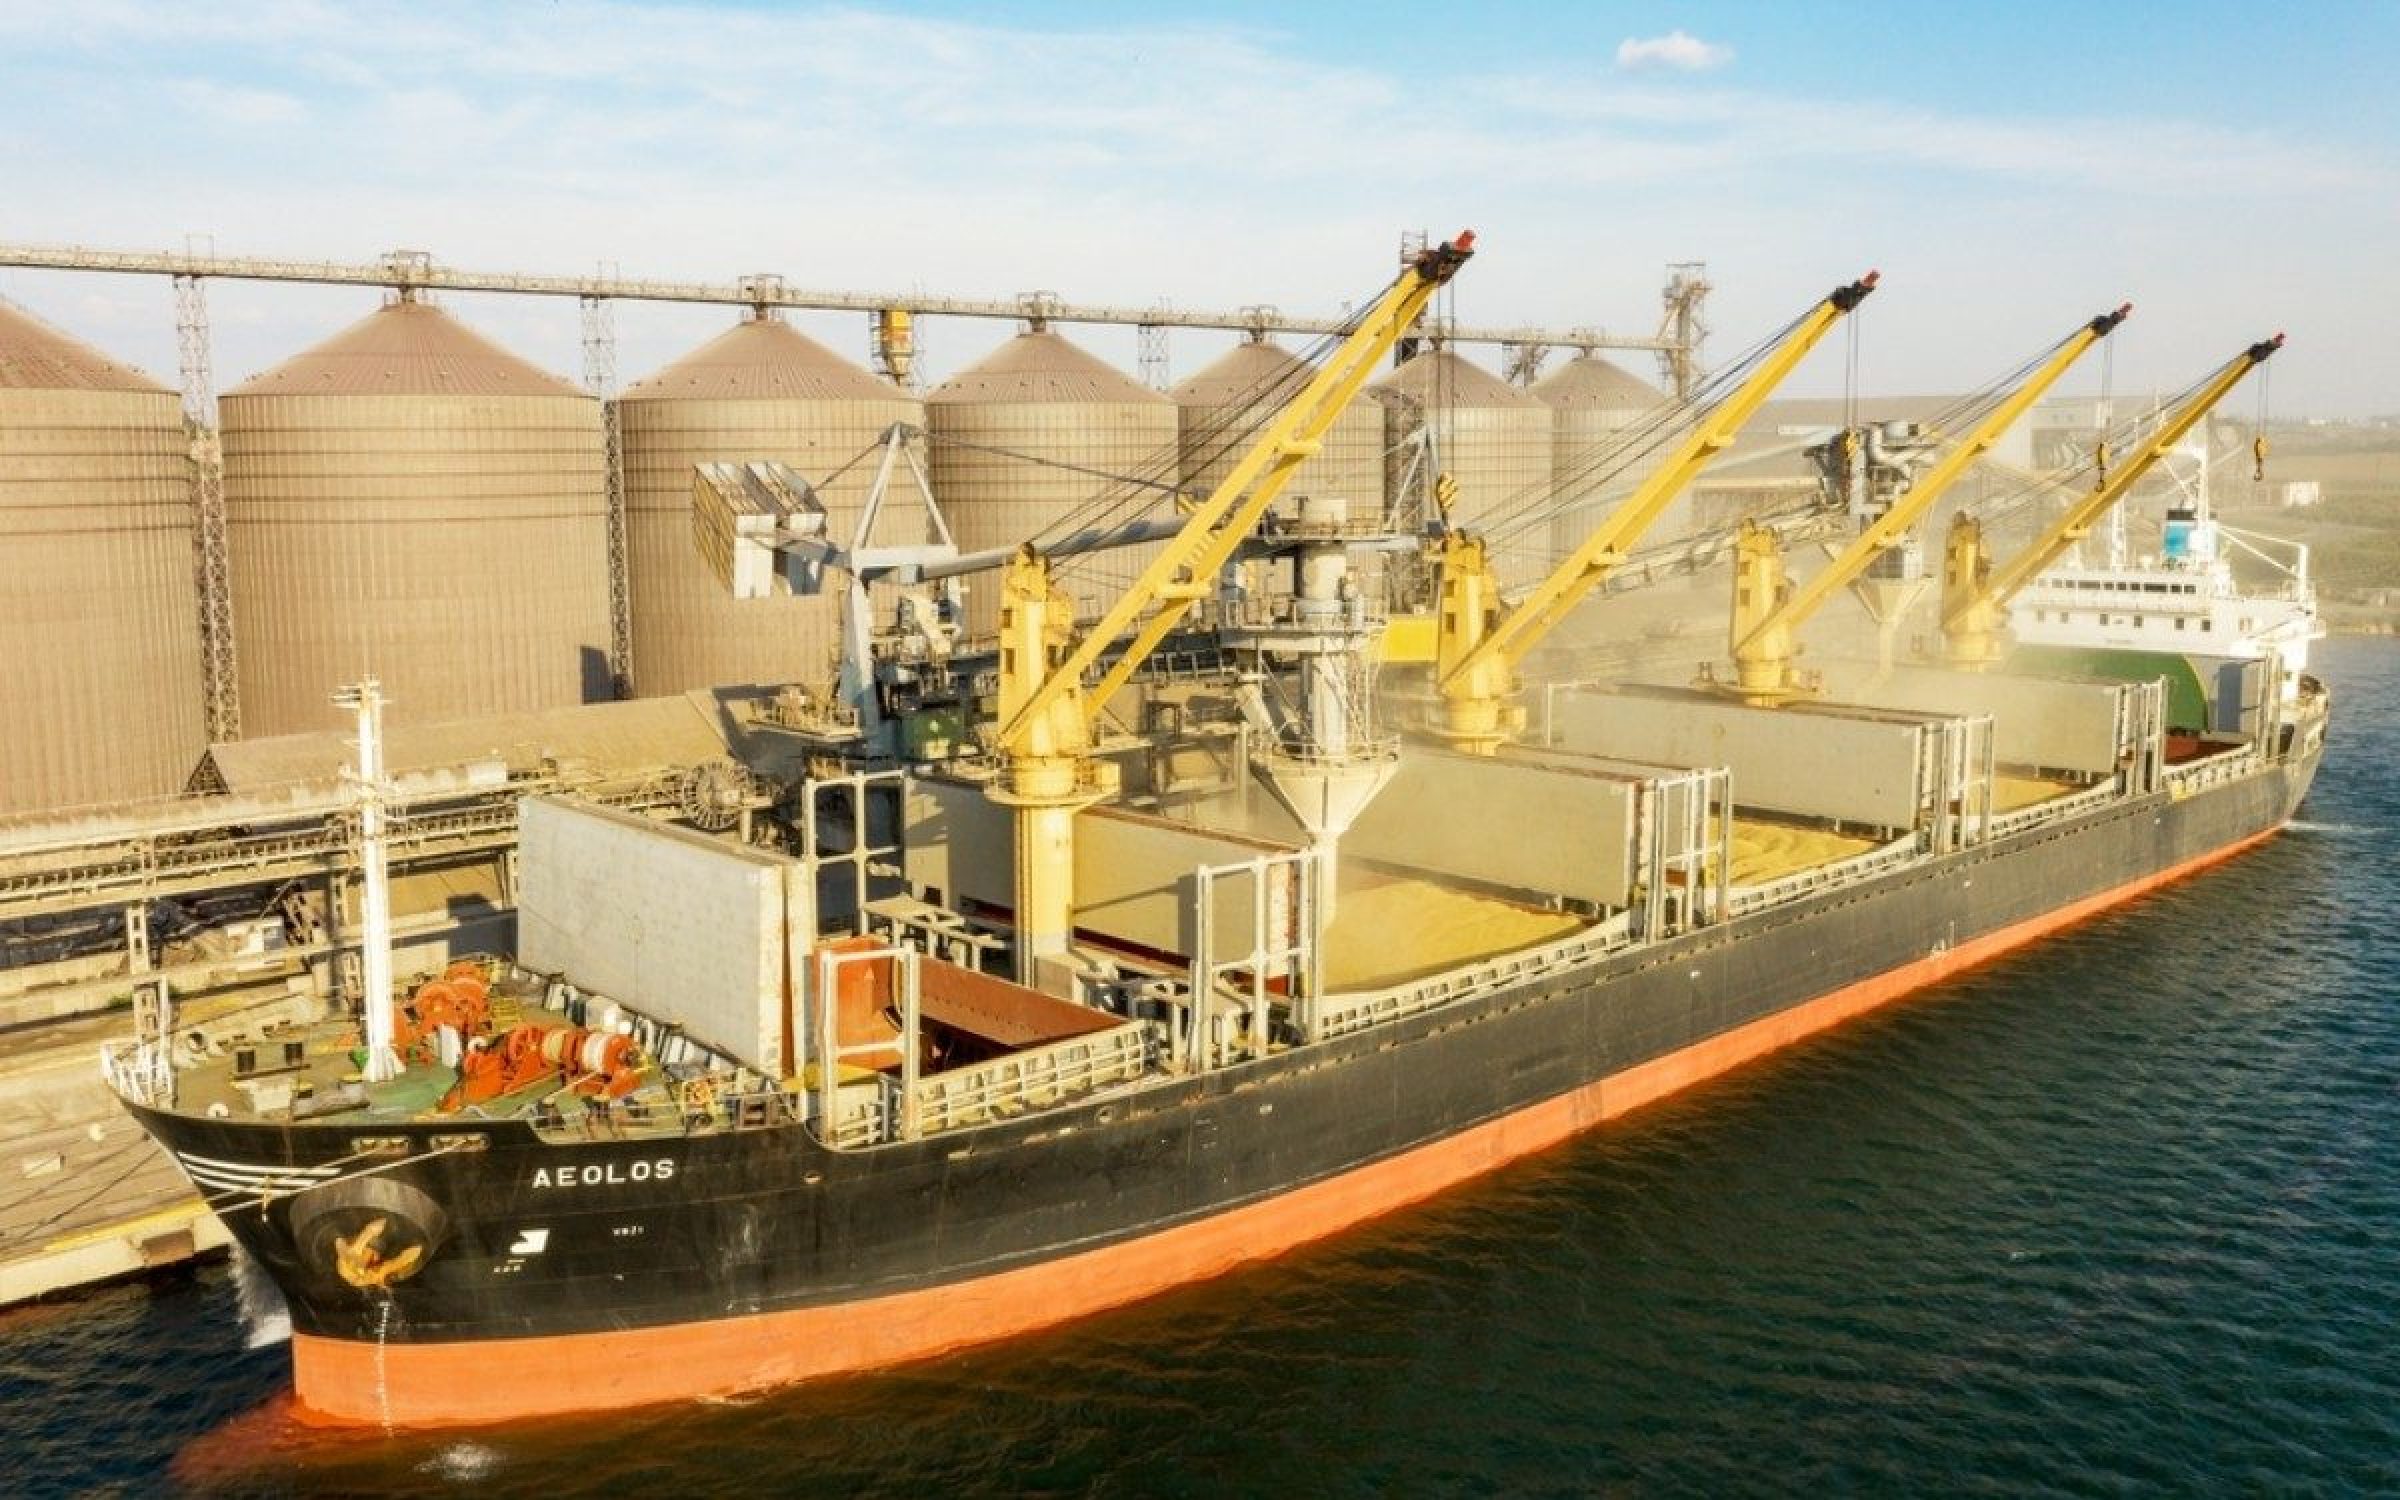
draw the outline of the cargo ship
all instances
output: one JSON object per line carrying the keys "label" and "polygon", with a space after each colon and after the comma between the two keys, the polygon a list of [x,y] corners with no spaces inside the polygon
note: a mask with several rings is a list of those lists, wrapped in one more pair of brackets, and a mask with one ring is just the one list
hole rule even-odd
{"label": "cargo ship", "polygon": [[[864,738],[946,680],[1000,679],[988,730],[950,758],[897,766],[817,760],[772,843],[713,835],[553,795],[521,804],[516,951],[396,983],[377,967],[374,692],[359,692],[367,972],[355,1010],[195,1054],[167,1026],[108,1048],[106,1076],[288,1300],[297,1405],[314,1419],[395,1427],[493,1422],[680,1400],[901,1363],[1055,1324],[1257,1262],[1438,1192],[2247,850],[2294,815],[2323,754],[2328,697],[2314,678],[2253,675],[2232,729],[2170,722],[2163,684],[1917,666],[1770,706],[1699,688],[1565,682],[1492,701],[1452,689],[1455,640],[1388,700],[1437,706],[1407,749],[1377,728],[1358,670],[1410,654],[1346,565],[1369,533],[1321,497],[1275,511],[1275,482],[1463,257],[1464,238],[1406,271],[1225,482],[1152,564],[1173,607],[1080,625],[1030,548],[1008,564],[995,655],[906,653],[905,683],[851,681],[859,706],[796,704],[759,732]],[[1874,281],[1839,288],[1686,443],[1699,458]],[[775,532],[814,565],[826,549],[787,477],[762,470],[735,484],[775,511],[764,526],[716,514],[715,539]],[[1474,540],[1446,541],[1444,589],[1477,579]],[[1102,734],[1086,693],[1116,703],[1144,733]],[[1289,590],[1246,592],[1230,582],[1289,564]],[[1637,501],[1671,498],[1683,449]]]}

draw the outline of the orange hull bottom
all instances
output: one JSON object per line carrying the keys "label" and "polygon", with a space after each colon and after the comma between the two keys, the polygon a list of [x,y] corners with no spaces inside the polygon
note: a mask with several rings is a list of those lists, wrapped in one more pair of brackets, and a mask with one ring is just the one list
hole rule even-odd
{"label": "orange hull bottom", "polygon": [[848,1303],[619,1332],[389,1346],[295,1334],[292,1341],[299,1416],[321,1422],[424,1426],[485,1423],[670,1402],[897,1364],[1050,1326],[1226,1272],[1413,1203],[1776,1050],[2246,850],[2276,832],[2270,829],[2203,856],[1857,983],[1463,1132],[1278,1196],[1128,1241],[965,1282]]}

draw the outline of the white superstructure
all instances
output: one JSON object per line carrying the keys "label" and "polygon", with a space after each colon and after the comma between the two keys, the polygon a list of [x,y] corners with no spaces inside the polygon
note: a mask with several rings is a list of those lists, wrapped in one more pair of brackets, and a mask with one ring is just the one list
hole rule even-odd
{"label": "white superstructure", "polygon": [[[2044,572],[2016,601],[2010,624],[2018,644],[2050,647],[2173,652],[2234,659],[2279,658],[2279,675],[2289,696],[2307,666],[2309,645],[2326,633],[2318,616],[2306,545],[2227,527],[2214,518],[2209,507],[2205,451],[2193,452],[2195,472],[2167,511],[2159,555],[2127,558],[2120,528],[2111,533],[2110,558],[2096,566],[2077,559]],[[2245,585],[2236,579],[2233,554],[2246,553],[2266,576]]]}

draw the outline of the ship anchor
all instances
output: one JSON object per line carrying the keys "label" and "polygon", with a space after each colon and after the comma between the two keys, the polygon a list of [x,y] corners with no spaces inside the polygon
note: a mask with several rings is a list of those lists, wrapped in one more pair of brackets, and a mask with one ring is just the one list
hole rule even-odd
{"label": "ship anchor", "polygon": [[334,1267],[345,1282],[360,1289],[380,1289],[407,1278],[416,1270],[423,1257],[423,1246],[412,1245],[387,1258],[377,1246],[387,1225],[386,1218],[378,1217],[367,1222],[352,1237],[334,1239]]}

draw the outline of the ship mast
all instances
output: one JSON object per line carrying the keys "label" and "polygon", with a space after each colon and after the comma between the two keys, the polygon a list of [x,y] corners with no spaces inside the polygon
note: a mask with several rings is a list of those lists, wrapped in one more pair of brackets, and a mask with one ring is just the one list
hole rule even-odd
{"label": "ship mast", "polygon": [[335,704],[356,711],[357,767],[345,775],[358,816],[362,930],[364,1079],[370,1083],[388,1082],[402,1071],[396,1050],[393,1005],[392,937],[385,829],[386,816],[381,717],[383,702],[379,680],[370,676],[333,694]]}

